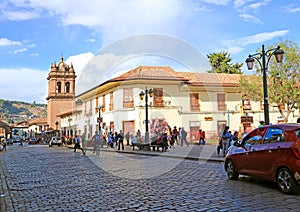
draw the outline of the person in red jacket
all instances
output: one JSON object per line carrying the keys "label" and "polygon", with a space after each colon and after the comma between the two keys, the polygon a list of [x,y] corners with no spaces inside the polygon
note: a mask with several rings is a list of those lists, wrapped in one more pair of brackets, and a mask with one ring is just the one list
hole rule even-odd
{"label": "person in red jacket", "polygon": [[199,145],[205,145],[206,141],[205,143],[205,131],[204,131],[201,129],[200,128],[197,136],[197,137],[199,141]]}

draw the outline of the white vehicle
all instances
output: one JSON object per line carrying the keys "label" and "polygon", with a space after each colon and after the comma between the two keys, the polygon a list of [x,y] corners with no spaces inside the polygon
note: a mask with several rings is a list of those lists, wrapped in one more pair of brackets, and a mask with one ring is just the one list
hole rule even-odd
{"label": "white vehicle", "polygon": [[49,143],[49,147],[52,147],[54,145],[61,146],[62,145],[62,141],[61,138],[57,137],[52,137]]}

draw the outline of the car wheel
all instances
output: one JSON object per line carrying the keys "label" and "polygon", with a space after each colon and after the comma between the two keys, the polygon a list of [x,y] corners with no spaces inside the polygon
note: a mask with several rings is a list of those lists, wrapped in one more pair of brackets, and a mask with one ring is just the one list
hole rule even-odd
{"label": "car wheel", "polygon": [[277,177],[277,183],[279,188],[283,193],[290,194],[295,194],[299,193],[300,186],[299,188],[299,186],[296,182],[292,174],[289,169],[285,168],[281,168],[278,172]]}
{"label": "car wheel", "polygon": [[226,165],[226,169],[228,178],[230,180],[237,180],[239,175],[239,174],[236,170],[236,168],[232,160],[229,160]]}

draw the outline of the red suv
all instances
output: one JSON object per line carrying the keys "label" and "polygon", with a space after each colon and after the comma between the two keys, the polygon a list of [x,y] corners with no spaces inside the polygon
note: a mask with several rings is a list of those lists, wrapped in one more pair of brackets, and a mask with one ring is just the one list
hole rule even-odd
{"label": "red suv", "polygon": [[273,125],[268,125],[257,128],[247,134],[239,143],[230,147],[225,159],[224,167],[230,180],[237,180],[239,175],[240,174],[254,176],[267,180],[277,182],[278,186],[282,192],[289,194],[295,194],[299,193],[300,189],[300,124],[277,124]]}

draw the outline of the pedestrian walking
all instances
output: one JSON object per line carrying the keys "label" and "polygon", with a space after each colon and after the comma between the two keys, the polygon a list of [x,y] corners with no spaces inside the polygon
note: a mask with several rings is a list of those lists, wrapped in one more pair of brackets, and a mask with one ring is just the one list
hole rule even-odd
{"label": "pedestrian walking", "polygon": [[23,140],[21,138],[20,141],[19,146],[22,146],[23,148]]}
{"label": "pedestrian walking", "polygon": [[121,129],[117,136],[118,144],[118,150],[120,150],[120,146],[122,145],[122,150],[124,150],[124,145],[123,141],[124,139],[124,135]]}
{"label": "pedestrian walking", "polygon": [[109,132],[111,133],[108,133],[108,144],[112,149],[114,146],[114,136],[113,132]]}
{"label": "pedestrian walking", "polygon": [[231,135],[229,131],[229,126],[226,126],[223,131],[222,138],[223,151],[223,155],[224,157],[227,153],[228,149],[231,136]]}
{"label": "pedestrian walking", "polygon": [[205,143],[205,131],[204,131],[201,129],[199,129],[197,136],[199,143],[199,145],[205,145],[206,141]]}
{"label": "pedestrian walking", "polygon": [[181,133],[182,131],[180,126],[178,129],[178,141],[182,148],[183,145],[182,140],[182,134]]}
{"label": "pedestrian walking", "polygon": [[81,136],[82,150],[83,155],[87,154],[86,153],[86,139],[85,134],[84,132]]}
{"label": "pedestrian walking", "polygon": [[118,147],[118,132],[115,132],[114,134],[114,138],[115,146]]}
{"label": "pedestrian walking", "polygon": [[179,135],[179,131],[178,131],[176,126],[175,125],[172,131],[172,135],[174,139],[174,141],[175,141],[178,146],[179,144],[178,139]]}
{"label": "pedestrian walking", "polygon": [[100,153],[100,134],[99,136],[98,132],[97,130],[91,139],[92,142],[94,142],[93,149],[93,154],[96,153],[97,153],[98,156]]}
{"label": "pedestrian walking", "polygon": [[187,133],[184,129],[184,127],[182,127],[181,130],[181,138],[182,136],[181,141],[181,146],[183,146],[183,143],[184,141],[187,146],[188,148],[189,144],[186,138],[187,137]]}
{"label": "pedestrian walking", "polygon": [[125,136],[127,142],[127,146],[129,146],[130,145],[129,140],[130,142],[130,137],[131,137],[129,132],[127,132]]}
{"label": "pedestrian walking", "polygon": [[6,151],[7,142],[5,138],[4,137],[2,141],[3,151]]}
{"label": "pedestrian walking", "polygon": [[218,135],[218,139],[217,154],[219,157],[221,150],[223,150],[223,145],[222,141],[223,133],[225,129],[226,125],[223,125],[222,129],[219,131]]}
{"label": "pedestrian walking", "polygon": [[83,153],[83,150],[80,145],[80,139],[77,134],[76,136],[75,134],[74,141],[74,152],[76,152],[76,149],[81,149]]}

